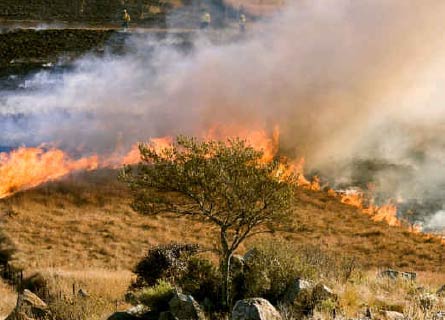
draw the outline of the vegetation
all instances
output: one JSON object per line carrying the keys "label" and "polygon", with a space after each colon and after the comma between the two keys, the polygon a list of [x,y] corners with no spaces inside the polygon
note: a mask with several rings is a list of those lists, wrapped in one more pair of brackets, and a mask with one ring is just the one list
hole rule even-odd
{"label": "vegetation", "polygon": [[171,243],[173,244],[157,246],[149,250],[147,255],[136,265],[134,272],[137,276],[136,282],[132,286],[138,288],[155,285],[160,279],[164,280],[168,280],[173,283],[178,278],[187,271],[189,257],[197,253],[199,245],[179,244]]}
{"label": "vegetation", "polygon": [[159,312],[168,310],[168,304],[174,294],[174,287],[168,282],[164,280],[159,280],[156,285],[141,289],[142,290],[137,291],[133,298],[134,299],[133,303],[141,303],[148,307],[152,311]]}
{"label": "vegetation", "polygon": [[291,175],[279,174],[279,163],[274,161],[266,163],[262,161],[263,153],[247,145],[245,141],[236,139],[224,141],[199,141],[192,138],[178,137],[174,146],[159,151],[153,146],[141,144],[140,148],[142,163],[135,173],[131,167],[127,167],[123,175],[124,180],[128,183],[135,197],[133,208],[140,213],[152,215],[162,213],[173,212],[180,215],[191,216],[201,221],[209,223],[218,228],[219,238],[218,252],[222,277],[222,304],[228,307],[230,303],[230,264],[233,254],[247,237],[270,230],[272,224],[280,222],[288,216],[293,198],[294,184]]}

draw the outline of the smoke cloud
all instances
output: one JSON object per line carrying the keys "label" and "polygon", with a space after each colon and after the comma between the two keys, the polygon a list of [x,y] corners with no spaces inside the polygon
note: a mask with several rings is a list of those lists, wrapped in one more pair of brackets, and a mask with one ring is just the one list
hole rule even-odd
{"label": "smoke cloud", "polygon": [[87,155],[93,152],[105,153],[151,137],[181,133],[198,135],[215,125],[232,125],[247,128],[273,128],[277,123],[281,130],[281,150],[296,156],[304,156],[308,165],[335,184],[350,183],[362,185],[372,181],[380,193],[393,198],[419,202],[432,201],[441,208],[445,181],[445,110],[443,106],[445,98],[445,2],[434,0],[331,0],[302,0],[288,5],[266,21],[250,25],[248,35],[229,41],[215,41],[211,38],[231,38],[230,34],[223,31],[193,36],[191,49],[184,50],[180,38],[172,36],[161,41],[149,36],[139,35],[127,43],[130,52],[122,56],[109,54],[104,57],[87,56],[77,61],[75,69],[59,74],[42,72],[27,81],[28,90],[9,93],[0,98],[0,123],[3,133],[0,137],[0,145],[37,144],[43,142],[52,142],[69,151]]}

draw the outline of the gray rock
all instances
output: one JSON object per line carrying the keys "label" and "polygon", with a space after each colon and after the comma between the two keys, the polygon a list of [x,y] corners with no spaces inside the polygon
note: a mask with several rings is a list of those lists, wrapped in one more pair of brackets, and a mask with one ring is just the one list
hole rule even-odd
{"label": "gray rock", "polygon": [[125,310],[127,311],[117,312],[113,313],[107,320],[130,320],[143,319],[143,315],[147,312],[148,312],[148,308],[145,306],[141,304],[140,304]]}
{"label": "gray rock", "polygon": [[199,305],[192,296],[176,292],[173,298],[169,302],[169,307],[171,314],[179,320],[204,320],[205,316]]}
{"label": "gray rock", "polygon": [[388,270],[383,271],[379,274],[381,278],[382,277],[387,277],[393,280],[396,280],[399,276],[400,272],[396,270],[390,269],[386,269]]}
{"label": "gray rock", "polygon": [[441,297],[444,297],[445,295],[445,285],[442,286],[442,287],[437,290],[436,294]]}
{"label": "gray rock", "polygon": [[307,291],[311,290],[314,286],[312,282],[299,278],[295,280],[294,280],[286,290],[284,297],[284,301],[288,303],[291,303],[295,301],[295,300],[302,291]]}
{"label": "gray rock", "polygon": [[403,314],[395,311],[381,311],[381,313],[385,320],[405,320],[405,318]]}
{"label": "gray rock", "polygon": [[336,295],[333,290],[323,284],[319,283],[313,288],[312,295],[312,300],[317,303],[320,302],[328,300],[337,301],[338,299],[337,293]]}
{"label": "gray rock", "polygon": [[49,309],[45,302],[43,302],[37,295],[26,289],[18,295],[17,303],[15,308],[12,312],[5,320],[26,320],[35,318],[45,320],[53,318]]}
{"label": "gray rock", "polygon": [[407,280],[411,281],[415,281],[417,277],[417,273],[413,272],[401,272],[400,274],[401,278]]}
{"label": "gray rock", "polygon": [[380,273],[380,277],[387,277],[393,280],[396,280],[400,278],[405,280],[414,281],[415,281],[417,277],[417,273],[413,272],[401,272],[396,270],[390,269],[388,269]]}
{"label": "gray rock", "polygon": [[232,312],[232,316],[231,320],[282,320],[282,317],[270,302],[262,298],[251,298],[238,301],[235,305]]}
{"label": "gray rock", "polygon": [[81,288],[81,289],[78,290],[78,293],[77,293],[80,298],[88,298],[89,296],[88,292],[85,290]]}

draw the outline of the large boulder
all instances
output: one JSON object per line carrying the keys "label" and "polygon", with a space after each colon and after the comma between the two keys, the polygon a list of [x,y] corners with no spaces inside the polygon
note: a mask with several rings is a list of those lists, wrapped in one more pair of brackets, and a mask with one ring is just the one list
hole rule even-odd
{"label": "large boulder", "polygon": [[262,298],[252,298],[248,299],[241,300],[236,303],[232,312],[232,320],[282,320],[281,316],[275,308],[266,300]]}
{"label": "large boulder", "polygon": [[5,320],[27,320],[31,319],[42,320],[49,320],[53,318],[49,309],[45,302],[43,302],[37,295],[26,289],[18,295],[17,304],[15,308],[12,312]]}
{"label": "large boulder", "polygon": [[286,290],[284,297],[284,301],[288,303],[290,303],[294,302],[297,297],[303,292],[305,291],[307,292],[312,290],[314,286],[314,284],[310,281],[299,278],[297,278],[290,284]]}
{"label": "large boulder", "polygon": [[125,311],[117,312],[113,313],[107,320],[132,320],[143,319],[144,317],[147,313],[149,311],[147,307],[141,304],[140,304],[130,308]]}
{"label": "large boulder", "polygon": [[205,316],[199,305],[192,296],[176,292],[173,297],[169,302],[169,308],[172,315],[179,320],[205,320]]}

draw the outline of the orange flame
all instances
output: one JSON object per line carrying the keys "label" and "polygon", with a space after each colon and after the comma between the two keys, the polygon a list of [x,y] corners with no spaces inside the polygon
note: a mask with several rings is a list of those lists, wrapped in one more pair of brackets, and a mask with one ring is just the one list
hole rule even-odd
{"label": "orange flame", "polygon": [[9,153],[0,153],[0,198],[3,198],[19,190],[30,188],[51,180],[54,180],[74,171],[85,170],[92,170],[98,168],[98,157],[94,156],[83,158],[76,160],[70,158],[61,150],[53,148],[46,150],[42,147],[29,148],[21,147]]}

